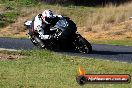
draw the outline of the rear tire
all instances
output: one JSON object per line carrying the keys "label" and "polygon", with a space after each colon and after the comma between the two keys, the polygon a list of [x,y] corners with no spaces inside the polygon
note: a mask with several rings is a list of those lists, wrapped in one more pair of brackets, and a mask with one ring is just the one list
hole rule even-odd
{"label": "rear tire", "polygon": [[92,52],[92,47],[90,43],[84,38],[80,35],[78,35],[75,40],[74,42],[75,48],[76,50],[83,53],[87,53],[88,54]]}

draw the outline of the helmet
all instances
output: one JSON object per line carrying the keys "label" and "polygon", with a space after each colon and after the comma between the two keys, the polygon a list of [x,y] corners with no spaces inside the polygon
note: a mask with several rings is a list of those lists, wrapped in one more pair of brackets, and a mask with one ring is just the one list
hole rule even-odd
{"label": "helmet", "polygon": [[43,17],[53,18],[54,16],[53,17],[53,12],[50,10],[45,10],[42,14]]}

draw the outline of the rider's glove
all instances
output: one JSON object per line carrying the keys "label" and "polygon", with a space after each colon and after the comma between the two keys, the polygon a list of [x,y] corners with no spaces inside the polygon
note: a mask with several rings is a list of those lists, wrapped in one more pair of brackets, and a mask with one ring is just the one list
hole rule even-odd
{"label": "rider's glove", "polygon": [[42,16],[42,14],[40,14],[39,13],[38,18],[41,18]]}

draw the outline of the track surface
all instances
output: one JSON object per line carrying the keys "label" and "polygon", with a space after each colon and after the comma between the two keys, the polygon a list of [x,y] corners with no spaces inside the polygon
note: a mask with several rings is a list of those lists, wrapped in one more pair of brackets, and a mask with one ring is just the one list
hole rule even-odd
{"label": "track surface", "polygon": [[[91,54],[73,53],[75,52],[64,52],[64,51],[60,53],[62,53],[67,54],[80,56],[85,57],[100,58],[102,59],[113,60],[119,61],[132,63],[132,46],[116,46],[110,45],[98,44],[94,44],[92,45],[93,47],[93,53]],[[0,48],[12,49],[23,50],[30,50],[34,48],[34,46],[29,39],[22,39],[6,38],[0,38]]]}

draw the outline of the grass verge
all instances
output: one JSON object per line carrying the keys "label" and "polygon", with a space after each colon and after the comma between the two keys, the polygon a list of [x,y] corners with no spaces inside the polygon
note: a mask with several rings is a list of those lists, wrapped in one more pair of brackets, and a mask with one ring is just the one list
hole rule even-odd
{"label": "grass verge", "polygon": [[[26,58],[13,60],[0,61],[0,87],[3,88],[82,88],[82,86],[78,85],[76,82],[75,78],[76,78],[78,66],[81,65],[85,68],[87,73],[94,74],[101,74],[105,73],[106,74],[112,74],[110,73],[117,74],[128,74],[132,75],[132,64],[128,63],[124,63],[111,61],[100,60],[91,58],[84,58],[72,56],[62,55],[54,53],[49,51],[39,50],[35,50],[31,51],[13,52],[4,51],[1,51],[0,53],[11,54],[17,54],[27,56]],[[83,86],[83,88],[131,88],[132,84],[132,83],[128,84],[88,84]]]}

